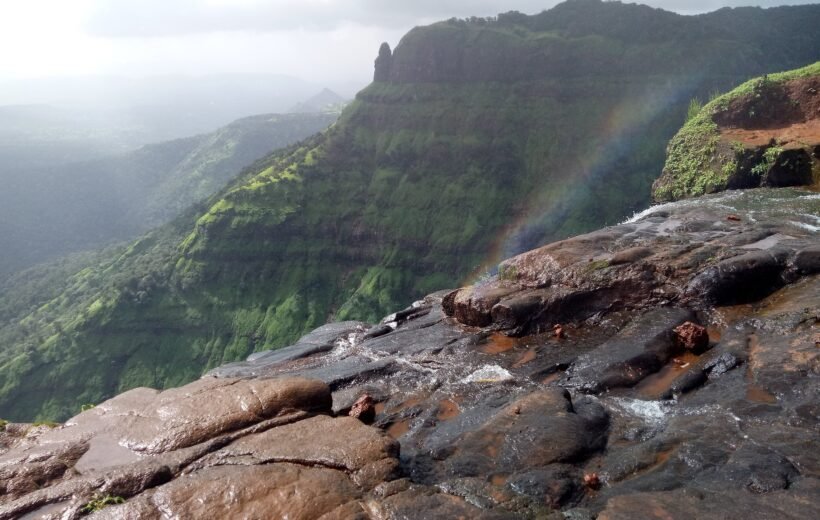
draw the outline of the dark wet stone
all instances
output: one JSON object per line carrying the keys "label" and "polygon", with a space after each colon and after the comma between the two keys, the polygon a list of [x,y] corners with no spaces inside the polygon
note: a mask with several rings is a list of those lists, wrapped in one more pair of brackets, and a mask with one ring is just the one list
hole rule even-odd
{"label": "dark wet stone", "polygon": [[721,518],[734,520],[755,519],[778,520],[782,519],[795,520],[810,518],[816,518],[820,510],[819,502],[820,492],[816,483],[812,485],[760,495],[747,492],[739,493],[689,492],[682,490],[663,492],[636,493],[613,498],[607,504],[606,508],[597,516],[597,520],[633,520],[637,518],[649,520],[679,520]]}
{"label": "dark wet stone", "polygon": [[705,384],[708,380],[708,375],[705,370],[697,369],[692,369],[676,380],[671,385],[668,393],[664,397],[670,397],[677,394],[684,394],[694,390]]}
{"label": "dark wet stone", "polygon": [[388,497],[376,506],[378,511],[382,518],[392,518],[410,520],[426,520],[436,518],[458,518],[482,520],[494,520],[515,519],[515,515],[507,512],[484,510],[470,504],[462,498],[438,492],[431,489],[418,486]]}
{"label": "dark wet stone", "polygon": [[552,509],[557,509],[568,504],[577,502],[583,494],[583,473],[573,466],[556,464],[548,467],[515,474],[508,479],[507,486],[516,493],[535,499],[544,503]]}
{"label": "dark wet stone", "polygon": [[529,321],[542,310],[547,300],[556,296],[556,291],[547,289],[536,289],[519,293],[512,297],[503,299],[493,306],[491,310],[491,314],[492,322],[502,329],[513,329]]}
{"label": "dark wet stone", "polygon": [[820,246],[815,246],[804,249],[797,253],[794,263],[797,268],[804,274],[812,274],[820,272]]}
{"label": "dark wet stone", "polygon": [[331,390],[335,390],[341,385],[368,376],[376,374],[385,374],[395,370],[395,359],[390,357],[374,360],[359,356],[352,356],[331,364],[303,370],[295,370],[288,373],[288,377],[300,377],[319,380],[329,385]]}
{"label": "dark wet stone", "polygon": [[675,341],[672,332],[679,324],[696,319],[690,310],[674,308],[664,308],[648,312],[638,318],[613,338],[592,351],[579,357],[562,381],[565,385],[587,391],[596,392],[612,388],[633,386],[649,375],[657,371],[665,364],[681,349]]}
{"label": "dark wet stone", "polygon": [[344,321],[346,322],[330,323],[322,326],[301,337],[296,343],[301,344],[332,345],[337,339],[344,338],[350,334],[365,331],[369,325],[363,322],[357,321]]}
{"label": "dark wet stone", "polygon": [[716,305],[729,305],[758,300],[773,292],[784,284],[782,274],[786,266],[784,254],[773,251],[754,251],[725,260],[695,277],[688,286],[686,292],[693,297],[704,300]]}
{"label": "dark wet stone", "polygon": [[703,367],[709,377],[718,377],[735,368],[741,364],[742,360],[737,357],[733,354],[729,352],[725,352],[712,359]]}
{"label": "dark wet stone", "polygon": [[391,333],[394,329],[391,325],[387,324],[383,324],[372,328],[367,331],[364,336],[365,339],[376,338]]}
{"label": "dark wet stone", "polygon": [[813,180],[812,169],[812,160],[807,150],[801,148],[793,150],[785,150],[781,152],[769,170],[764,176],[761,182],[762,185],[774,187],[800,186],[812,184]]}
{"label": "dark wet stone", "polygon": [[[602,448],[605,442],[606,421],[591,419],[573,412],[572,404],[565,390],[559,389],[548,389],[527,395],[504,408],[487,422],[477,428],[462,435],[455,443],[455,452],[446,460],[451,474],[462,476],[479,476],[494,473],[509,473],[529,468],[545,467],[550,464],[582,459]],[[595,416],[600,417],[606,414],[601,410]]]}

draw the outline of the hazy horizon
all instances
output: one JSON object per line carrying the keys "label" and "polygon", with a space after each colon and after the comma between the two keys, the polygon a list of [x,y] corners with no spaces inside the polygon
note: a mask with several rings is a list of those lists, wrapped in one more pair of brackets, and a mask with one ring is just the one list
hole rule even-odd
{"label": "hazy horizon", "polygon": [[[396,5],[370,0],[237,0],[195,0],[180,3],[156,0],[79,0],[68,2],[57,0],[34,0],[23,3],[7,3],[0,25],[0,46],[15,51],[0,55],[0,105],[47,104],[70,106],[82,103],[83,94],[95,102],[109,101],[106,91],[123,92],[121,98],[139,97],[140,85],[173,80],[181,84],[195,84],[202,79],[280,77],[299,85],[304,99],[326,86],[348,98],[371,81],[373,62],[380,44],[386,41],[394,47],[410,28],[452,17],[487,16],[516,9],[529,15],[553,7],[558,1],[508,0],[482,0],[470,2],[451,0],[425,1]],[[653,0],[641,3],[686,14],[710,11],[723,7],[793,5],[813,2],[677,0]]]}

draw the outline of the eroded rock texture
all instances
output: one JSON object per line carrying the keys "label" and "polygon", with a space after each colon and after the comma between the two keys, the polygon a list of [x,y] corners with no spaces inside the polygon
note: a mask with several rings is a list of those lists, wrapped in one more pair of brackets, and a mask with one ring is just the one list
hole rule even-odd
{"label": "eroded rock texture", "polygon": [[[816,235],[820,198],[812,192],[788,189],[741,191],[655,207],[627,223],[541,248],[504,262],[498,275],[476,286],[434,294],[374,325],[351,322],[327,325],[287,348],[219,368],[194,384],[168,391],[131,390],[55,428],[8,425],[0,440],[0,518],[76,518],[85,506],[113,502],[93,513],[93,518],[356,518],[369,519],[489,518],[666,519],[716,518],[799,519],[820,517],[820,326],[820,241]],[[354,417],[367,407],[371,427]]]}

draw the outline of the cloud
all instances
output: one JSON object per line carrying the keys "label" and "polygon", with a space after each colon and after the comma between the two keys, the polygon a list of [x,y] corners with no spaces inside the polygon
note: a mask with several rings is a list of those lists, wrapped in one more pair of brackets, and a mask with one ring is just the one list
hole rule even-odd
{"label": "cloud", "polygon": [[[226,31],[273,32],[300,30],[315,32],[331,31],[348,24],[389,29],[402,28],[406,30],[415,25],[456,16],[484,16],[515,10],[530,14],[540,12],[557,4],[558,0],[415,0],[411,1],[359,0],[99,0],[88,21],[86,28],[91,35],[110,37],[162,37]],[[727,6],[753,5],[769,6],[783,4],[782,0],[766,0],[755,2],[743,0],[647,0],[648,5],[687,13],[708,11]],[[811,3],[812,0],[799,0],[791,3]]]}

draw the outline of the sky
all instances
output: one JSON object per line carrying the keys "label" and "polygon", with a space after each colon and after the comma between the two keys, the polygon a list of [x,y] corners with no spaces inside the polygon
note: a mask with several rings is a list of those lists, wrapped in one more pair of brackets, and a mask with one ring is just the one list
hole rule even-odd
{"label": "sky", "polygon": [[[0,81],[67,76],[104,75],[139,77],[174,74],[192,76],[220,74],[286,74],[318,84],[367,84],[372,74],[373,61],[381,42],[386,41],[395,46],[403,35],[414,26],[452,17],[485,16],[514,9],[531,15],[557,4],[552,0],[128,0],[0,0]],[[689,14],[713,10],[725,6],[752,5],[768,6],[812,2],[795,0],[754,1],[714,0],[647,0],[646,4]]]}

